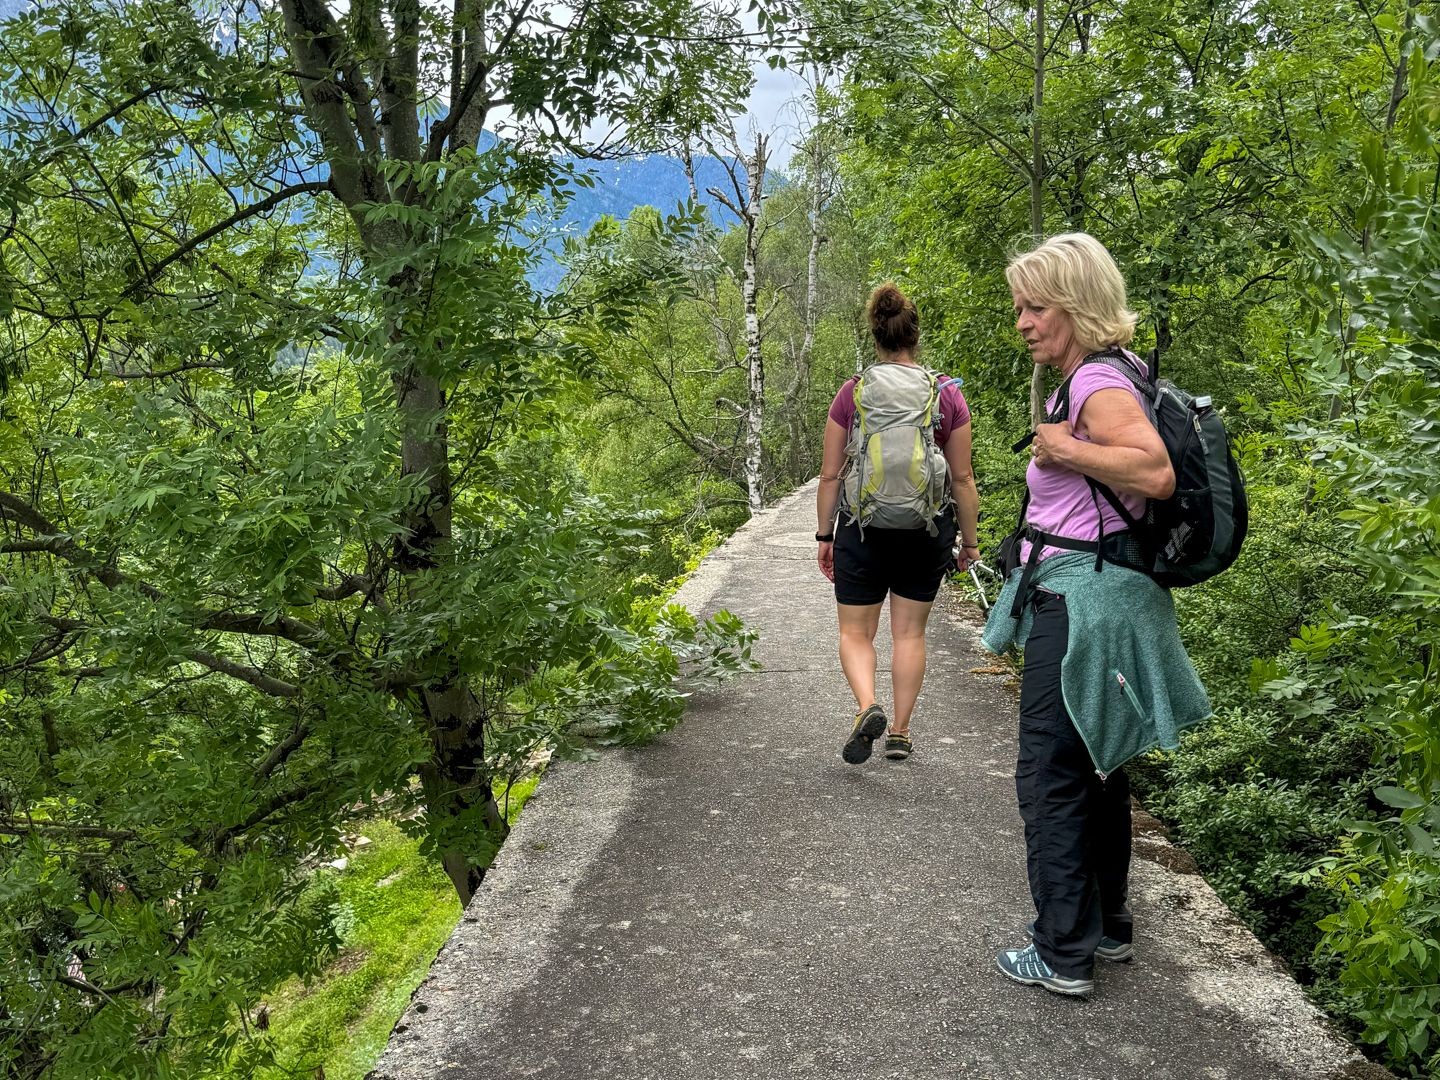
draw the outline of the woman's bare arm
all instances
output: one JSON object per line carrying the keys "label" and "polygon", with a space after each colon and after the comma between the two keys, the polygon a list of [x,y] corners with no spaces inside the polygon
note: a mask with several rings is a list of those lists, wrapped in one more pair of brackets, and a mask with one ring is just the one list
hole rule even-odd
{"label": "woman's bare arm", "polygon": [[1077,419],[1079,428],[1091,441],[1077,439],[1069,421],[1038,425],[1032,448],[1036,462],[1041,468],[1065,467],[1101,482],[1115,491],[1140,495],[1149,498],[1166,498],[1174,491],[1175,479],[1164,444],[1130,392],[1117,388],[1098,389],[1086,400]]}

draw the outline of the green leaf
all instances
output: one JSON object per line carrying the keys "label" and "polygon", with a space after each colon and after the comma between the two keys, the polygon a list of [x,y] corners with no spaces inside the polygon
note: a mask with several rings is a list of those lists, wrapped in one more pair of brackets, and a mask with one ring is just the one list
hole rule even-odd
{"label": "green leaf", "polygon": [[1405,834],[1412,850],[1427,857],[1434,857],[1437,853],[1437,848],[1434,838],[1428,831],[1418,824],[1413,822],[1403,825]]}
{"label": "green leaf", "polygon": [[1388,806],[1404,809],[1418,808],[1424,805],[1424,799],[1417,794],[1404,788],[1393,786],[1381,786],[1374,790],[1375,797]]}
{"label": "green leaf", "polygon": [[1364,138],[1361,144],[1361,161],[1374,184],[1378,187],[1384,187],[1386,182],[1386,166],[1383,145],[1379,136],[1372,134]]}

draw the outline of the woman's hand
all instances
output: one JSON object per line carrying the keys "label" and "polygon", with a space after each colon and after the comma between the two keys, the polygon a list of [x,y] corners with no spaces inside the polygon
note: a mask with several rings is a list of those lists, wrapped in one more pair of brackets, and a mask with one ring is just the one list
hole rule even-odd
{"label": "woman's hand", "polygon": [[834,545],[833,541],[819,543],[817,559],[821,572],[830,582],[834,583]]}
{"label": "woman's hand", "polygon": [[1057,423],[1044,423],[1037,425],[1034,430],[1035,436],[1030,446],[1036,465],[1042,468],[1057,467],[1066,467],[1066,462],[1062,457],[1075,441],[1072,426],[1068,420]]}
{"label": "woman's hand", "polygon": [[968,570],[971,565],[980,561],[980,553],[978,545],[962,545],[959,549],[956,560],[956,564],[959,571],[964,572]]}

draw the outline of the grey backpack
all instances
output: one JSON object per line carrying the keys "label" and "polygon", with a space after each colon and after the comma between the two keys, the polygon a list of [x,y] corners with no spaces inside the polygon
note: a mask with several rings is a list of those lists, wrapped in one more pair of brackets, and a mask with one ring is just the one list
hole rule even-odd
{"label": "grey backpack", "polygon": [[868,526],[886,529],[926,529],[931,536],[938,535],[937,517],[951,501],[948,466],[934,436],[940,422],[939,396],[941,381],[937,374],[919,366],[880,362],[865,368],[856,379],[853,392],[855,406],[842,485],[842,509],[863,529]]}

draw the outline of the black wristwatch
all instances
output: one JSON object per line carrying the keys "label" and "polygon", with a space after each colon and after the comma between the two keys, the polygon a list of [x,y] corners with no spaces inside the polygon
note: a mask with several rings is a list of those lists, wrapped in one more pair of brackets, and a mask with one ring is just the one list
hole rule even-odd
{"label": "black wristwatch", "polygon": [[835,534],[833,531],[826,534],[815,533],[815,540],[822,543],[827,542],[833,542],[835,538]]}

